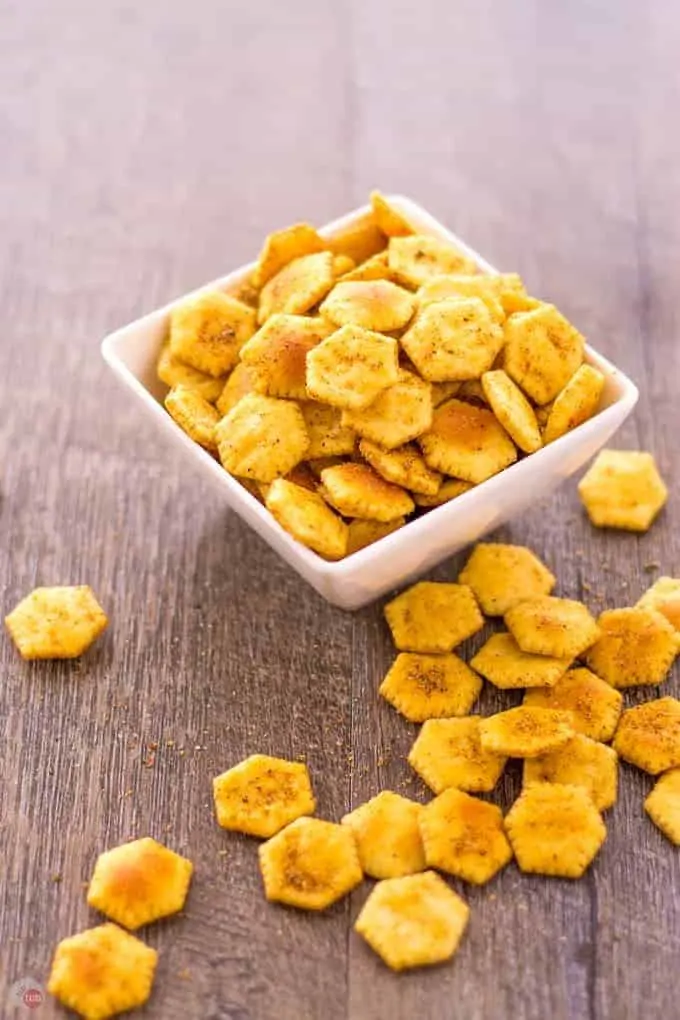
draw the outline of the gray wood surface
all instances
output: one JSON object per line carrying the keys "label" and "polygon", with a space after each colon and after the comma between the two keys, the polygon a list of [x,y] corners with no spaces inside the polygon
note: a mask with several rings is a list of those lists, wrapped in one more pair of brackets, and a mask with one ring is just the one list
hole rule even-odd
{"label": "gray wood surface", "polygon": [[[399,977],[390,974],[349,929],[368,887],[320,917],[276,908],[263,902],[253,842],[220,832],[213,820],[209,784],[214,773],[255,750],[308,757],[323,816],[334,818],[384,787],[425,795],[403,759],[415,731],[375,696],[392,652],[378,604],[352,616],[327,606],[203,486],[128,402],[101,363],[98,344],[105,332],[251,257],[266,230],[303,217],[322,223],[360,203],[373,185],[412,195],[500,266],[521,271],[534,291],[553,300],[642,387],[639,408],[616,442],[653,450],[673,493],[653,531],[642,537],[595,532],[584,520],[573,482],[501,534],[534,547],[558,572],[561,593],[583,597],[595,608],[630,603],[655,575],[649,564],[680,573],[680,449],[678,445],[680,206],[680,11],[675,0],[523,0],[393,0],[289,0],[285,2],[5,0],[0,6],[0,536],[0,579],[3,613],[37,583],[91,583],[112,617],[109,632],[79,664],[22,664],[6,638],[0,639],[0,1017],[24,1016],[8,1003],[11,984],[29,974],[44,981],[55,941],[94,922],[81,890],[99,850],[148,833],[192,857],[197,871],[185,915],[147,930],[161,956],[155,990],[145,1015],[163,1020],[450,1020],[669,1020],[680,1015],[674,978],[680,953],[679,855],[642,815],[649,779],[625,767],[605,847],[585,880],[574,883],[522,877],[512,865],[485,890],[463,890],[473,907],[469,933],[452,965]],[[499,801],[507,807],[518,790],[518,772],[504,777]],[[39,1018],[64,1015],[48,1002],[34,1012]],[[461,557],[432,574],[454,578]],[[678,669],[664,689],[680,694]],[[154,764],[147,766],[149,743],[158,743]]]}

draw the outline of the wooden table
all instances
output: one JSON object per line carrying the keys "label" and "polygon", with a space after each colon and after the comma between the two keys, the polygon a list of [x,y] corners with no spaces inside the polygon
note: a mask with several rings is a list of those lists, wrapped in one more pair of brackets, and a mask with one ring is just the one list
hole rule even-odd
{"label": "wooden table", "polygon": [[[192,857],[197,871],[185,914],[144,933],[161,954],[155,992],[144,1014],[162,1020],[450,1020],[665,1020],[680,1015],[675,985],[680,944],[679,855],[642,814],[650,779],[625,766],[605,848],[584,880],[574,883],[524,877],[512,865],[486,889],[463,889],[473,911],[469,932],[454,963],[429,972],[392,976],[350,929],[368,886],[320,917],[277,908],[263,901],[254,842],[219,831],[212,816],[211,777],[253,750],[307,757],[323,815],[334,820],[384,787],[425,795],[404,760],[415,731],[375,695],[393,653],[378,604],[352,616],[328,606],[283,565],[147,427],[102,365],[98,344],[105,332],[251,257],[267,229],[304,217],[322,223],[360,203],[373,185],[414,196],[501,267],[520,270],[533,291],[556,302],[641,388],[640,407],[616,443],[653,451],[672,491],[669,506],[648,535],[595,532],[583,518],[574,482],[495,537],[529,544],[555,568],[564,595],[584,598],[594,609],[632,603],[659,572],[680,573],[679,316],[680,264],[680,16],[675,2],[549,2],[320,0],[259,3],[8,0],[0,14],[0,278],[3,324],[0,345],[0,573],[4,612],[37,583],[91,583],[111,616],[110,632],[78,663],[23,664],[6,638],[0,642],[0,838],[0,1016],[14,1016],[8,989],[22,977],[45,979],[57,940],[95,922],[82,890],[100,850],[148,833]],[[519,773],[511,768],[499,793],[504,807],[518,794]],[[455,579],[461,556],[431,575]],[[40,1018],[63,1015],[50,1001],[34,1012]],[[678,669],[663,690],[680,692]],[[502,704],[486,693],[483,712]]]}

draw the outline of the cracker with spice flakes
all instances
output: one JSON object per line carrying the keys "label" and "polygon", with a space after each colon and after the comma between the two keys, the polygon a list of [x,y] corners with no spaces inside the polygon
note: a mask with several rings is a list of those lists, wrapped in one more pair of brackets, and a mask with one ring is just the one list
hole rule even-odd
{"label": "cracker with spice flakes", "polygon": [[554,399],[564,388],[583,362],[585,340],[575,327],[550,304],[541,304],[536,308],[530,311],[513,314],[505,322],[504,370],[536,404],[545,404]]}
{"label": "cracker with spice flakes", "polygon": [[412,722],[423,722],[428,719],[468,715],[482,688],[481,678],[461,659],[453,653],[444,654],[400,653],[384,678],[378,692],[405,717]]}
{"label": "cracker with spice flakes", "polygon": [[415,584],[387,603],[383,612],[398,650],[438,654],[450,652],[459,644],[483,628],[484,621],[471,589],[464,585],[450,583],[421,581]]}
{"label": "cracker with spice flakes", "polygon": [[620,689],[640,685],[650,686],[660,684],[665,679],[679,650],[676,632],[669,620],[654,608],[620,608],[603,612],[598,619],[600,638],[585,653],[585,662],[592,671],[616,688]]}
{"label": "cracker with spice flakes", "polygon": [[339,408],[358,410],[368,407],[383,391],[397,382],[399,375],[397,342],[392,338],[355,326],[343,326],[317,346],[307,355],[307,390],[309,397]]}
{"label": "cracker with spice flakes", "polygon": [[428,786],[437,794],[451,787],[474,793],[491,792],[495,787],[505,767],[507,757],[482,748],[480,740],[481,719],[477,716],[426,720],[408,755],[408,762]]}
{"label": "cracker with spice flakes", "polygon": [[321,238],[313,226],[305,222],[300,222],[271,234],[267,236],[251,277],[251,285],[259,290],[286,266],[297,258],[322,252],[328,249],[328,242]]}
{"label": "cracker with spice flakes", "polygon": [[578,492],[592,524],[599,527],[645,532],[649,529],[668,499],[668,490],[660,475],[653,456],[649,452],[606,449],[600,452],[578,485]]}
{"label": "cracker with spice flakes", "polygon": [[99,855],[87,892],[87,903],[127,929],[133,930],[154,921],[181,911],[185,903],[193,870],[192,862],[151,838],[146,837],[120,845]]}
{"label": "cracker with spice flakes", "polygon": [[451,787],[440,794],[423,808],[419,821],[427,865],[479,886],[486,883],[512,860],[513,853],[504,831],[502,813],[499,807]]}
{"label": "cracker with spice flakes", "polygon": [[388,522],[382,522],[357,518],[349,521],[348,526],[348,534],[347,555],[351,555],[389,535],[403,526],[407,522],[403,516]]}
{"label": "cracker with spice flakes", "polygon": [[343,275],[342,282],[382,280],[387,280],[391,279],[391,275],[388,264],[388,256],[387,249],[374,255],[362,262],[353,269]]}
{"label": "cracker with spice flakes", "polygon": [[505,827],[519,868],[524,872],[562,878],[581,878],[603,844],[607,831],[600,814],[586,791],[578,787],[560,784],[536,784],[524,790],[505,817]]}
{"label": "cracker with spice flakes", "polygon": [[220,419],[219,411],[195,390],[180,384],[171,388],[165,398],[164,405],[169,414],[181,429],[195,442],[209,450],[216,450],[215,427]]}
{"label": "cracker with spice flakes", "polygon": [[457,249],[450,242],[428,235],[411,235],[404,237],[391,237],[388,246],[388,262],[390,270],[396,281],[416,290],[433,277],[453,273],[475,273],[477,268],[472,259]]}
{"label": "cracker with spice flakes", "polygon": [[245,396],[254,391],[254,381],[248,366],[239,361],[228,377],[216,402],[217,409],[221,416],[227,415],[238,402]]}
{"label": "cracker with spice flakes", "polygon": [[486,616],[502,616],[523,600],[549,594],[556,584],[556,578],[535,554],[526,547],[500,543],[479,543],[474,548],[458,578],[460,583],[469,584]]}
{"label": "cracker with spice flakes", "polygon": [[333,326],[319,316],[309,316],[274,314],[247,342],[240,351],[241,362],[248,367],[254,390],[269,396],[302,400],[306,399],[306,355],[322,340],[333,332]]}
{"label": "cracker with spice flakes", "polygon": [[307,910],[323,910],[347,894],[361,882],[363,874],[353,833],[349,827],[314,818],[299,818],[259,847],[259,860],[266,899]]}
{"label": "cracker with spice flakes", "polygon": [[589,364],[582,364],[555,399],[550,408],[543,432],[543,440],[545,444],[552,442],[571,431],[592,417],[598,411],[605,382],[603,374]]}
{"label": "cracker with spice flakes", "polygon": [[480,298],[463,296],[440,301],[426,306],[421,310],[413,323],[400,339],[402,346],[422,376],[431,382],[461,381],[476,379],[491,368],[504,343],[503,331]]}
{"label": "cracker with spice flakes", "polygon": [[568,670],[551,688],[537,688],[526,691],[523,702],[525,706],[557,709],[571,712],[573,726],[576,732],[601,742],[608,742],[613,738],[622,709],[623,699],[621,694],[587,668],[582,667]]}
{"label": "cracker with spice flakes", "polygon": [[369,281],[341,281],[337,283],[319,307],[320,313],[337,326],[356,325],[366,329],[382,332],[387,332],[403,328],[411,319],[415,310],[415,299],[409,291],[385,279]]}
{"label": "cracker with spice flakes", "polygon": [[432,508],[437,507],[449,502],[473,488],[472,483],[462,481],[452,478],[445,478],[437,491],[434,495],[427,495],[420,493],[414,492],[414,500],[417,506],[425,508]]}
{"label": "cracker with spice flakes", "polygon": [[384,791],[342,817],[341,824],[349,826],[355,838],[361,866],[365,874],[377,879],[393,878],[416,873],[425,870],[425,861],[418,820],[423,809],[422,805],[391,791]]}
{"label": "cracker with spice flakes", "polygon": [[70,586],[38,587],[20,601],[17,605],[5,618],[5,625],[22,658],[27,660],[38,659],[66,659],[77,658],[85,652],[108,625],[108,618],[88,585]]}
{"label": "cracker with spice flakes", "polygon": [[622,713],[613,743],[614,749],[624,760],[650,774],[656,775],[669,769],[680,767],[680,701],[672,697],[662,697],[642,704],[626,710]]}
{"label": "cracker with spice flakes", "polygon": [[428,468],[418,448],[411,443],[389,450],[367,439],[362,439],[359,444],[359,451],[366,461],[386,480],[414,492],[431,495],[435,495],[439,489],[442,481],[442,476]]}
{"label": "cracker with spice flakes", "polygon": [[415,233],[408,220],[391,202],[377,190],[373,190],[370,195],[370,201],[375,222],[382,232],[388,237],[406,236]]}
{"label": "cracker with spice flakes", "polygon": [[218,290],[205,290],[184,299],[174,306],[170,313],[169,334],[170,351],[173,357],[214,378],[221,378],[234,367],[238,360],[240,349],[256,330],[256,315],[253,309],[234,298]]}
{"label": "cracker with spice flakes", "polygon": [[524,760],[523,785],[527,787],[535,783],[555,783],[576,786],[585,789],[600,812],[614,806],[617,796],[618,756],[611,747],[578,733],[563,746],[542,756]]}
{"label": "cracker with spice flakes", "polygon": [[499,277],[480,273],[475,275],[465,274],[456,274],[437,276],[425,283],[417,292],[417,297],[419,308],[423,308],[430,304],[451,298],[470,297],[476,297],[482,300],[489,310],[493,319],[500,323],[505,319],[505,312],[499,298],[500,288]]}
{"label": "cracker with spice flakes", "polygon": [[544,444],[533,408],[520,389],[503,370],[492,370],[484,373],[481,378],[481,385],[489,406],[502,426],[517,446],[526,453],[536,452]]}
{"label": "cracker with spice flakes", "polygon": [[674,578],[666,576],[661,576],[654,583],[642,596],[636,604],[636,608],[649,608],[657,610],[669,621],[676,631],[680,632],[680,578]]}
{"label": "cracker with spice flakes", "polygon": [[658,829],[676,846],[680,846],[680,767],[670,770],[660,777],[644,803],[645,810]]}
{"label": "cracker with spice flakes", "polygon": [[519,706],[483,719],[480,724],[480,742],[483,750],[509,757],[520,758],[534,758],[560,748],[575,735],[569,712],[558,710]]}
{"label": "cracker with spice flakes", "polygon": [[400,369],[397,381],[379,394],[369,406],[359,410],[351,409],[343,411],[342,422],[362,437],[380,445],[387,450],[393,450],[427,432],[432,423],[431,386],[411,372]]}
{"label": "cracker with spice flakes", "polygon": [[527,653],[521,650],[512,636],[507,633],[497,633],[492,635],[471,660],[471,666],[498,689],[544,688],[554,686],[568,669],[572,660]]}
{"label": "cracker with spice flakes", "polygon": [[420,874],[384,880],[375,886],[365,903],[355,923],[355,929],[390,968],[397,971],[440,963],[451,958],[456,951],[468,922],[469,910],[467,905],[433,870]]}
{"label": "cracker with spice flakes", "polygon": [[299,403],[309,438],[309,447],[306,455],[309,460],[350,455],[355,451],[356,435],[352,430],[342,424],[340,409],[314,401],[306,401]]}
{"label": "cracker with spice flakes", "polygon": [[504,622],[522,651],[529,653],[573,660],[579,656],[596,642],[600,636],[600,630],[585,604],[574,600],[543,595],[521,601],[505,613]]}
{"label": "cracker with spice flakes", "polygon": [[406,491],[386,481],[367,465],[351,463],[347,463],[325,469],[321,473],[321,485],[319,491],[326,501],[345,517],[355,517],[383,522],[389,522],[408,515],[414,508],[413,500]]}
{"label": "cracker with spice flakes", "polygon": [[225,417],[220,420],[215,429],[215,437],[221,463],[232,474],[262,482],[271,482],[276,478],[287,474],[306,456],[309,446],[309,439],[302,414],[298,406],[292,402],[253,393],[242,398]]}
{"label": "cracker with spice flakes", "polygon": [[313,814],[316,806],[307,766],[300,761],[295,762],[255,753],[213,779],[213,793],[217,822],[223,828],[267,839],[301,816]]}
{"label": "cracker with spice flakes", "polygon": [[46,990],[64,1006],[87,1020],[102,1020],[144,1005],[150,996],[157,962],[157,952],[115,924],[107,923],[63,939],[56,949]]}
{"label": "cracker with spice flakes", "polygon": [[333,512],[322,497],[317,493],[286,479],[276,479],[269,487],[265,494],[265,505],[280,525],[299,542],[331,561],[343,558],[347,552],[349,534],[347,524]]}
{"label": "cracker with spice flakes", "polygon": [[262,325],[275,313],[302,314],[308,311],[325,297],[335,283],[335,276],[333,264],[333,254],[328,250],[295,258],[279,271],[263,286],[260,294],[257,315],[257,322]]}
{"label": "cracker with spice flakes", "polygon": [[169,387],[181,385],[194,391],[211,403],[215,402],[222,392],[226,381],[226,377],[214,378],[180,361],[172,355],[168,340],[161,347],[156,369],[158,378]]}
{"label": "cracker with spice flakes", "polygon": [[476,484],[486,480],[514,463],[517,458],[517,449],[491,411],[453,398],[434,411],[432,425],[429,431],[417,438],[429,467],[458,479]]}

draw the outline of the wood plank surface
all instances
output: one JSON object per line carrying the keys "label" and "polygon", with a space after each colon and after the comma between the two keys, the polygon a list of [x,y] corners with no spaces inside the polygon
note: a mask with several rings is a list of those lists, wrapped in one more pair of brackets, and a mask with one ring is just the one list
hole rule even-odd
{"label": "wood plank surface", "polygon": [[[416,731],[375,695],[393,653],[378,604],[352,615],[328,606],[238,520],[147,425],[104,368],[97,345],[107,331],[250,258],[267,230],[304,217],[321,224],[361,203],[372,186],[411,195],[501,267],[520,270],[533,291],[558,303],[600,350],[639,382],[641,403],[615,444],[653,450],[671,490],[669,506],[644,537],[594,531],[584,519],[573,481],[496,537],[529,544],[552,565],[565,595],[584,598],[595,610],[635,601],[658,572],[680,575],[680,315],[677,295],[680,260],[680,8],[671,0],[530,0],[514,5],[501,0],[304,0],[239,2],[7,0],[0,5],[0,408],[0,584],[3,613],[37,583],[90,583],[111,615],[110,632],[78,663],[22,664],[7,638],[0,640],[0,1017],[30,1015],[10,1002],[14,983],[30,976],[44,983],[56,941],[94,922],[82,888],[101,849],[147,833],[193,858],[197,872],[185,913],[144,933],[161,954],[155,992],[141,1015],[167,1020],[450,1020],[667,1020],[680,1015],[673,978],[680,952],[680,866],[677,852],[645,818],[641,805],[651,780],[625,766],[606,845],[585,880],[574,883],[528,878],[510,866],[487,889],[461,889],[473,908],[470,929],[453,964],[396,978],[350,930],[369,885],[319,917],[269,906],[262,897],[254,843],[219,831],[212,816],[210,781],[215,773],[255,750],[308,758],[323,817],[335,818],[385,787],[427,796],[403,759]],[[519,791],[519,771],[510,769],[497,796],[505,809]],[[443,564],[430,576],[454,579],[463,556]],[[65,1015],[50,1000],[34,1011],[39,1018]],[[483,712],[511,702],[484,692]],[[680,696],[678,666],[663,690]]]}

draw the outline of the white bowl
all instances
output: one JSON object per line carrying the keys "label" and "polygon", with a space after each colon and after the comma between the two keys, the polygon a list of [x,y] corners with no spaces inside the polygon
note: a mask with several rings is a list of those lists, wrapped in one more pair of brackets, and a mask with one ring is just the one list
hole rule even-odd
{"label": "white bowl", "polygon": [[[101,348],[106,362],[155,423],[175,445],[183,448],[197,470],[213,480],[222,499],[328,601],[346,609],[355,609],[402,585],[516,515],[526,506],[540,500],[585,464],[607,441],[633,409],[639,395],[636,387],[624,374],[588,346],[586,359],[607,377],[600,413],[575,430],[441,507],[432,510],[374,544],[338,562],[328,562],[294,540],[276,522],[266,509],[207,453],[186,436],[165,411],[161,402],[166,389],[157,379],[155,369],[160,346],[166,335],[170,304],[108,335]],[[484,272],[497,272],[484,259],[411,200],[393,195],[390,200],[420,232],[447,239],[471,256]],[[363,207],[321,229],[320,234],[330,236],[366,215],[369,207]],[[230,287],[247,277],[253,268],[251,263],[206,286]]]}

